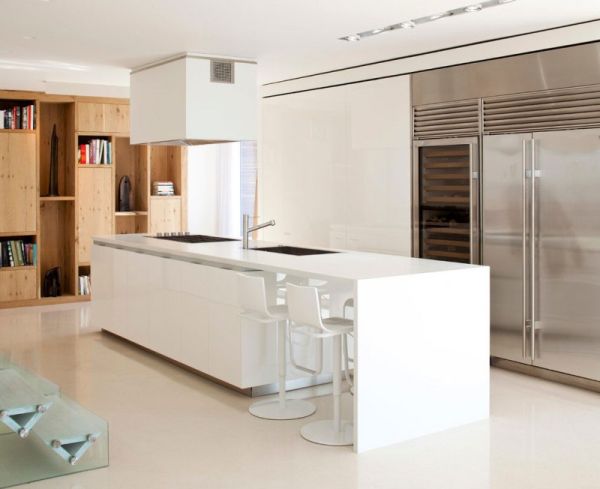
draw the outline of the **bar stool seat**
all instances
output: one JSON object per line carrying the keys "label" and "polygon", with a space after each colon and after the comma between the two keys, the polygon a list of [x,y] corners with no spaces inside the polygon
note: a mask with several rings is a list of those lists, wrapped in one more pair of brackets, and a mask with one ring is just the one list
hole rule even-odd
{"label": "bar stool seat", "polygon": [[353,321],[345,318],[333,317],[323,318],[322,321],[328,330],[337,334],[349,334],[353,332],[354,325]]}
{"label": "bar stool seat", "polygon": [[238,273],[238,292],[240,304],[243,310],[240,316],[255,322],[266,324],[277,324],[278,374],[278,399],[254,402],[249,408],[250,413],[259,418],[275,420],[286,420],[303,418],[312,415],[316,410],[316,406],[312,403],[302,400],[286,400],[286,376],[287,372],[286,341],[288,326],[288,309],[286,305],[267,305],[265,278],[257,275],[250,275]]}

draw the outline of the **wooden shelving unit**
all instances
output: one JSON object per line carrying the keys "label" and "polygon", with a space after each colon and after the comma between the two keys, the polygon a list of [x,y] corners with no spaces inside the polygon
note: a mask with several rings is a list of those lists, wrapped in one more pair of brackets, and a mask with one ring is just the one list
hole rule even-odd
{"label": "wooden shelving unit", "polygon": [[[117,99],[50,95],[34,92],[0,91],[0,106],[35,104],[36,110],[36,130],[0,130],[0,170],[12,178],[0,180],[0,194],[4,200],[0,211],[0,239],[22,238],[37,244],[37,263],[31,266],[0,268],[0,308],[64,303],[89,300],[90,296],[79,295],[79,274],[93,274],[90,266],[92,236],[117,233],[138,233],[185,230],[186,214],[185,203],[186,153],[184,148],[178,147],[131,145],[129,139],[129,101]],[[112,165],[80,165],[78,159],[79,144],[92,138],[109,140],[112,144]],[[58,137],[58,195],[49,196],[50,150],[52,130],[55,125]],[[42,284],[46,270],[60,266],[62,295],[58,297],[42,297]],[[118,184],[123,175],[128,175],[132,183],[132,212],[118,212]],[[152,180],[170,180],[175,182],[177,197],[164,199],[152,197],[150,192]]]}

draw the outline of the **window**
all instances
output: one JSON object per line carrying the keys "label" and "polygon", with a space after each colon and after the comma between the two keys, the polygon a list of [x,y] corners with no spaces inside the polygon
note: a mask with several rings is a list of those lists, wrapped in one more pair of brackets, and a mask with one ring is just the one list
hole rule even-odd
{"label": "window", "polygon": [[188,147],[188,228],[191,233],[228,236],[240,236],[242,214],[254,215],[256,206],[257,170],[256,151],[256,141],[218,144]]}

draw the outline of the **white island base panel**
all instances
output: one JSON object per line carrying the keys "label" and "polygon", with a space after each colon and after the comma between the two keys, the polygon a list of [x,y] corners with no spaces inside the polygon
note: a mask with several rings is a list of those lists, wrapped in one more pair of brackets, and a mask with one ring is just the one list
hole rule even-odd
{"label": "white island base panel", "polygon": [[360,452],[385,446],[484,419],[489,416],[489,269],[485,267],[357,281],[355,293],[357,297],[355,347],[356,352],[355,395],[355,451]]}
{"label": "white island base panel", "polygon": [[[489,414],[489,268],[395,256],[353,252],[298,257],[243,249],[238,241],[192,245],[165,241],[139,235],[121,235],[94,238],[92,261],[94,288],[92,300],[92,321],[95,325],[239,389],[255,388],[275,383],[277,378],[276,328],[250,322],[239,317],[236,274],[241,270],[253,270],[271,277],[282,273],[295,277],[325,280],[334,291],[331,311],[339,314],[344,300],[353,296],[355,324],[354,355],[355,365],[354,412],[354,451],[360,452],[397,443],[486,418]],[[316,348],[306,342],[294,348],[303,364],[314,365]],[[324,373],[331,372],[330,341],[324,345]],[[288,377],[302,382],[303,375],[289,367]]]}

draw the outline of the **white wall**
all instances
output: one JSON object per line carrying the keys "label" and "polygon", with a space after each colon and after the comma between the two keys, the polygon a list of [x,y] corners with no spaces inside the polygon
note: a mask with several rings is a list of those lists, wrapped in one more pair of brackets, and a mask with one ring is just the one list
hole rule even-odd
{"label": "white wall", "polygon": [[262,103],[261,143],[259,147],[259,206],[261,219],[275,218],[278,224],[263,233],[264,239],[296,244],[410,254],[410,93],[408,76],[265,99]]}

